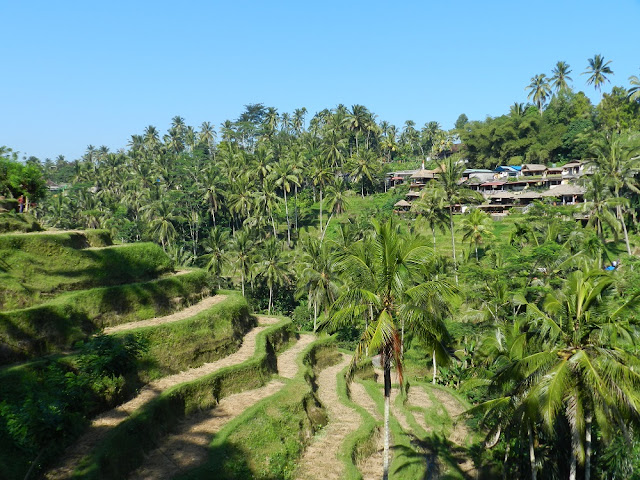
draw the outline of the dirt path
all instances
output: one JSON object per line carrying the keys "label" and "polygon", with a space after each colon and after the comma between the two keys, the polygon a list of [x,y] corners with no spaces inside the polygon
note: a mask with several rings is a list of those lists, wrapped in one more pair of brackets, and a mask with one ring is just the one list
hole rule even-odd
{"label": "dirt path", "polygon": [[[60,479],[69,478],[80,460],[85,456],[106,436],[107,432],[118,425],[136,410],[149,401],[157,397],[163,391],[178,384],[193,380],[212,373],[223,368],[241,363],[249,359],[255,352],[256,336],[267,327],[260,326],[253,329],[245,335],[242,346],[235,353],[211,363],[207,363],[202,366],[159,379],[144,387],[135,398],[99,416],[94,420],[86,433],[68,450],[59,464],[60,466],[52,470],[44,476],[48,479]],[[276,323],[280,320],[269,317],[258,317],[261,324],[271,324]]]}
{"label": "dirt path", "polygon": [[[384,443],[383,432],[379,432],[374,439],[375,443],[375,451],[368,457],[360,460],[358,464],[358,468],[364,480],[379,480],[382,473],[383,457]],[[382,416],[377,407],[374,401],[368,393],[363,385],[357,382],[351,382],[350,387],[352,400],[367,411],[372,417],[378,421],[382,421]]]}
{"label": "dirt path", "polygon": [[[275,380],[260,388],[236,394],[223,398],[214,409],[199,412],[186,418],[176,432],[163,439],[156,449],[145,459],[145,463],[130,476],[130,480],[151,480],[161,478],[169,478],[184,470],[195,467],[206,460],[208,453],[208,446],[212,438],[224,425],[261,400],[279,391],[284,385],[283,381]],[[281,376],[287,378],[293,378],[298,372],[298,365],[297,360],[302,351],[316,339],[314,335],[305,334],[290,348],[281,354],[278,358],[278,371]]]}
{"label": "dirt path", "polygon": [[178,428],[176,432],[162,439],[157,448],[150,453],[145,460],[143,465],[131,474],[128,478],[132,480],[153,480],[163,478],[171,478],[181,471],[198,466],[206,460],[208,455],[208,447],[212,438],[221,428],[248,408],[280,390],[285,384],[280,381],[273,381],[260,388],[239,393],[223,398],[214,409],[199,412],[186,418]]}
{"label": "dirt path", "polygon": [[343,465],[337,455],[346,436],[357,429],[360,423],[360,415],[354,410],[341,403],[337,393],[336,377],[349,363],[352,357],[342,354],[342,361],[336,365],[323,369],[318,376],[318,395],[322,404],[326,407],[329,419],[328,425],[314,439],[301,458],[296,477],[301,480],[341,480],[344,475]]}
{"label": "dirt path", "polygon": [[228,295],[214,295],[216,296],[207,297],[195,304],[170,315],[145,320],[126,323],[104,329],[104,334],[110,334],[143,327],[156,326],[168,323],[176,322],[193,316],[225,300]]}
{"label": "dirt path", "polygon": [[295,377],[298,371],[297,359],[300,353],[317,338],[313,335],[309,334],[302,334],[296,344],[288,349],[277,357],[278,371],[279,375],[288,379]]}

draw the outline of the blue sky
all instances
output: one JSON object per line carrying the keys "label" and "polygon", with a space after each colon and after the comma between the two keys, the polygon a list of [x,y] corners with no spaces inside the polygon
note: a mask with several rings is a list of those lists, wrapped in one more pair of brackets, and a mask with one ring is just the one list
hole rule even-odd
{"label": "blue sky", "polygon": [[526,87],[534,74],[549,73],[559,59],[571,64],[574,88],[587,92],[596,102],[600,96],[585,84],[587,59],[599,53],[612,62],[612,85],[628,86],[629,75],[640,75],[637,28],[640,11],[639,0],[518,2],[514,1],[329,1],[317,2],[293,1],[173,1],[52,1],[0,0],[0,62],[0,143],[24,154],[53,158],[62,153],[69,161],[82,155],[88,145],[124,148],[132,134],[139,134],[150,124],[165,132],[174,115],[181,115],[190,126],[210,121],[218,128],[224,120],[237,118],[246,103],[263,103],[284,112],[305,106],[311,113],[342,104],[363,104],[379,117],[400,127],[409,118],[419,126],[433,119],[449,129],[462,112],[475,121],[505,113],[513,102],[527,101]]}

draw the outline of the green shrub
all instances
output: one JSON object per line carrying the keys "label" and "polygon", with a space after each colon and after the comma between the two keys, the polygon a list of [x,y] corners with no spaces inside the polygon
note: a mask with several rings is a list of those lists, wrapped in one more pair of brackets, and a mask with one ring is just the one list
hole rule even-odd
{"label": "green shrub", "polygon": [[12,232],[34,232],[41,231],[42,228],[31,214],[21,214],[15,213],[15,209],[17,206],[17,200],[10,200],[15,202],[16,207],[12,206],[8,208],[4,207],[6,209],[11,211],[9,212],[3,212],[3,205],[7,205],[7,200],[0,200],[0,234]]}

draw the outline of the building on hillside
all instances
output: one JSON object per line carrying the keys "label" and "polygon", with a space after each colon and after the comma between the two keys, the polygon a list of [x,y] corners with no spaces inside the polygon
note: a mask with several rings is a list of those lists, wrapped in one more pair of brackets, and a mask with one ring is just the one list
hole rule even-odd
{"label": "building on hillside", "polygon": [[563,184],[552,188],[542,193],[543,197],[557,198],[562,205],[573,205],[579,203],[583,203],[584,201],[585,188],[577,185]]}
{"label": "building on hillside", "polygon": [[544,176],[547,169],[546,165],[538,164],[524,164],[521,170],[522,176],[526,177],[531,176]]}
{"label": "building on hillside", "polygon": [[494,179],[495,172],[491,170],[485,169],[464,169],[462,176],[463,179],[469,179],[476,178],[484,182]]}
{"label": "building on hillside", "polygon": [[438,171],[434,170],[421,169],[416,171],[410,176],[411,182],[410,189],[421,189],[431,181],[437,178]]}
{"label": "building on hillside", "polygon": [[522,167],[520,166],[498,166],[495,170],[494,179],[512,178],[516,178],[520,176]]}
{"label": "building on hillside", "polygon": [[404,199],[399,201],[394,204],[395,212],[402,213],[407,212],[409,211],[411,207],[411,203],[410,203]]}
{"label": "building on hillside", "polygon": [[584,171],[584,163],[580,161],[574,161],[566,164],[561,167],[562,171],[561,174],[565,177],[578,177],[582,175]]}
{"label": "building on hillside", "polygon": [[516,196],[514,196],[514,200],[516,200],[520,206],[525,206],[530,204],[534,202],[535,200],[539,200],[543,198],[542,194],[538,192],[523,192]]}
{"label": "building on hillside", "polygon": [[388,172],[385,180],[388,188],[390,188],[406,183],[407,181],[417,170],[406,170],[402,171]]}
{"label": "building on hillside", "polygon": [[504,186],[508,183],[505,181],[489,181],[479,185],[478,191],[482,193],[488,193],[498,191],[504,191]]}

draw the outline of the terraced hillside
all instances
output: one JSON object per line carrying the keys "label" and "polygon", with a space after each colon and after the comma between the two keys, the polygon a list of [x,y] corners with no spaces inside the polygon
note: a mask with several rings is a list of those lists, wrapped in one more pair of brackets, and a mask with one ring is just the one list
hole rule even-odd
{"label": "terraced hillside", "polygon": [[[201,270],[173,271],[165,255],[152,244],[113,246],[105,232],[0,234],[0,246],[8,253],[1,283],[19,282],[20,288],[3,290],[4,302],[16,302],[15,291],[27,307],[1,311],[0,320],[3,365],[0,375],[0,478],[193,479],[205,478],[242,479],[380,478],[382,459],[382,395],[380,385],[368,376],[347,385],[345,374],[350,355],[338,353],[332,337],[294,333],[289,319],[251,316],[245,299],[236,291],[212,292],[207,273]],[[392,410],[392,478],[476,478],[469,452],[474,440],[459,415],[467,406],[449,392],[419,383],[410,388],[406,404],[398,394]]]}

